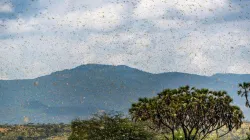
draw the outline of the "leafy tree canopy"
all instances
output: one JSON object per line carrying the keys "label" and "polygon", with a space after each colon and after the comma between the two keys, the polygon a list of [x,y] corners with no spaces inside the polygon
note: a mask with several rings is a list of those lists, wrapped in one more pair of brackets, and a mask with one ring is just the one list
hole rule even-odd
{"label": "leafy tree canopy", "polygon": [[248,94],[250,91],[250,83],[249,83],[243,82],[245,83],[239,84],[239,88],[240,88],[238,92],[238,96],[239,94],[242,98],[244,96],[246,100],[246,105],[245,103],[246,107],[250,107],[250,104],[248,98]]}
{"label": "leafy tree canopy", "polygon": [[175,132],[178,130],[182,130],[184,134],[186,140],[197,139],[204,139],[210,134],[214,131],[218,130],[221,128],[226,127],[228,131],[223,134],[220,137],[228,133],[235,128],[237,129],[241,126],[244,116],[242,112],[239,107],[232,105],[232,98],[224,91],[213,91],[206,89],[201,89],[191,88],[189,86],[181,87],[177,89],[167,89],[158,94],[156,97],[150,98],[140,98],[138,102],[132,105],[131,109],[129,111],[131,115],[133,120],[138,121],[142,121],[150,123],[150,128],[166,134],[171,133],[172,137],[171,138],[166,136],[166,139],[176,139]]}

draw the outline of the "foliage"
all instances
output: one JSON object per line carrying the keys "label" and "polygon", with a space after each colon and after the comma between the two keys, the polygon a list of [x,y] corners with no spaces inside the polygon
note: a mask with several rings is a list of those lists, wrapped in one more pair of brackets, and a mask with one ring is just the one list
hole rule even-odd
{"label": "foliage", "polygon": [[[129,111],[131,115],[133,120],[138,121],[149,122],[151,130],[152,129],[166,134],[170,133],[172,135],[172,139],[176,139],[176,134],[174,133],[178,130],[182,130],[186,140],[197,139],[204,139],[211,133],[224,127],[226,127],[227,131],[219,136],[220,137],[225,135],[231,131],[235,128],[237,129],[241,126],[244,116],[242,112],[239,107],[231,105],[232,101],[233,101],[231,97],[227,95],[227,93],[223,91],[211,91],[207,89],[201,89],[191,88],[188,86],[185,87],[181,87],[178,89],[167,89],[160,93],[159,93],[157,97],[149,98],[143,98],[139,99],[138,103],[132,104],[132,107]],[[166,136],[166,139],[170,139],[170,138]]]}
{"label": "foliage", "polygon": [[49,139],[52,137],[61,137],[61,140],[66,139],[70,134],[70,126],[66,124],[62,124],[62,123],[60,124],[34,124],[16,125],[0,125],[0,139],[3,140],[16,140],[16,139],[20,140],[25,139],[23,140],[38,139]]}
{"label": "foliage", "polygon": [[[18,139],[31,140],[37,139],[56,140],[67,140],[71,133],[71,129],[69,124],[59,125],[61,124],[49,124],[51,125],[45,124],[35,124],[33,125],[0,125],[0,140],[14,140]],[[244,122],[240,129],[237,130],[235,129],[227,135],[224,136],[218,139],[219,140],[246,140],[247,138],[247,134],[249,131],[250,123],[248,122]],[[54,129],[49,130],[49,137],[45,136],[46,129],[52,128],[51,126],[55,126],[53,128],[59,128],[61,132],[56,133],[52,130]],[[176,139],[182,140],[180,138],[184,139],[184,135],[182,131],[180,130],[175,132],[176,134]],[[217,137],[217,133],[213,132],[209,137],[205,139],[208,140],[218,140],[216,139]],[[158,134],[160,133],[154,133],[156,134],[156,138],[154,139],[161,140],[165,140],[164,135]],[[224,127],[220,129],[218,133],[221,134],[226,133],[224,132],[228,130]],[[8,130],[9,131],[4,131],[4,130]],[[145,125],[147,124],[142,124]]]}
{"label": "foliage", "polygon": [[247,138],[244,140],[250,140],[250,134],[248,132],[247,134]]}
{"label": "foliage", "polygon": [[100,114],[95,114],[94,117],[89,120],[83,120],[77,119],[73,121],[72,121],[71,125],[72,133],[70,137],[69,136],[69,140],[84,140],[88,139],[95,140],[142,140],[153,139],[153,134],[146,130],[145,129],[141,124],[131,122],[128,118],[124,118],[123,115],[117,113],[113,114],[103,113],[98,113]]}
{"label": "foliage", "polygon": [[248,94],[250,91],[250,83],[249,83],[243,82],[245,83],[239,84],[239,88],[240,88],[238,92],[238,96],[239,94],[242,98],[244,96],[246,100],[246,105],[245,103],[246,107],[250,107],[250,104],[248,98]]}

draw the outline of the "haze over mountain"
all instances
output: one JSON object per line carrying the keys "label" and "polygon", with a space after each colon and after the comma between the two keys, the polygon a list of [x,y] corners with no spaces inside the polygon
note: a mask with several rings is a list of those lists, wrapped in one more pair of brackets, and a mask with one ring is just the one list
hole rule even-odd
{"label": "haze over mountain", "polygon": [[122,65],[117,66],[105,65],[90,64],[77,67],[73,69],[56,72],[48,75],[33,79],[23,80],[0,80],[0,123],[23,123],[24,118],[28,118],[29,122],[40,123],[70,122],[73,118],[80,117],[85,118],[94,113],[101,110],[110,110],[121,111],[126,113],[132,102],[136,102],[139,97],[149,97],[154,96],[165,88],[175,88],[186,85],[194,86],[198,88],[207,88],[215,90],[226,90],[234,100],[235,104],[239,105],[244,112],[246,117],[250,115],[250,112],[244,107],[245,99],[237,96],[238,82],[250,82],[250,74],[241,75],[239,74],[216,74],[212,76],[202,76],[198,75],[174,72],[155,74],[149,73]]}

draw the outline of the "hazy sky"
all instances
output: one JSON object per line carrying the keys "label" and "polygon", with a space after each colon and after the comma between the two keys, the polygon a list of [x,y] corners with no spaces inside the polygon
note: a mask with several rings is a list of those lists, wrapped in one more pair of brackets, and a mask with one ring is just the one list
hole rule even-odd
{"label": "hazy sky", "polygon": [[69,69],[84,64],[91,63],[121,65],[126,65],[146,71],[154,73],[175,71],[208,75],[216,73],[250,73],[250,0],[244,0],[136,0],[29,0],[0,0],[0,79],[17,79],[32,78],[51,73],[58,70]]}

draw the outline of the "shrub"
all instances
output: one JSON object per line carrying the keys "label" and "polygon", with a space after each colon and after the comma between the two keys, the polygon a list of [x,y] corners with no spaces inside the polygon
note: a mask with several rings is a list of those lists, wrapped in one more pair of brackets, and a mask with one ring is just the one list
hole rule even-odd
{"label": "shrub", "polygon": [[145,140],[150,139],[150,140],[154,139],[154,134],[148,131],[147,131],[143,125],[138,123],[135,123],[131,121],[127,118],[120,114],[116,113],[115,114],[99,113],[100,114],[95,114],[94,117],[88,120],[83,120],[77,119],[73,121],[72,120],[71,126],[72,132],[69,138],[69,140],[89,140],[87,139],[96,140]]}

